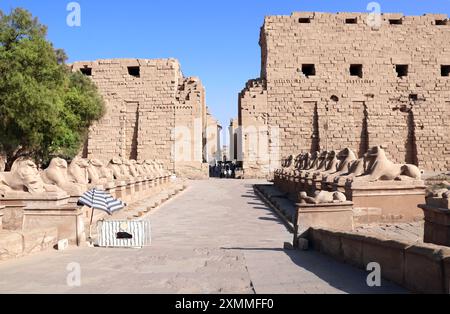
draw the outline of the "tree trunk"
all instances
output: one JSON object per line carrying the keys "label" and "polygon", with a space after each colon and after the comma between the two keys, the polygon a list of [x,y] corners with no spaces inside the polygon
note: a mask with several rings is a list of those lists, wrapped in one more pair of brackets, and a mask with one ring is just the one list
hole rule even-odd
{"label": "tree trunk", "polygon": [[19,157],[17,157],[13,154],[7,154],[6,157],[5,167],[4,171],[8,172],[12,170],[11,169],[14,163],[17,159]]}

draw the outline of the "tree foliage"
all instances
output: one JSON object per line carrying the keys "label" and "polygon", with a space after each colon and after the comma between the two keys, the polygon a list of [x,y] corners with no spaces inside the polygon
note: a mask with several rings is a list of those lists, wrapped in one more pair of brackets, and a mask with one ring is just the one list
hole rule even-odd
{"label": "tree foliage", "polygon": [[86,137],[89,126],[103,115],[104,111],[103,101],[92,81],[80,73],[72,72],[65,62],[67,57],[64,51],[60,49],[55,50],[52,44],[46,38],[47,28],[43,25],[27,11],[23,9],[14,9],[8,16],[0,11],[0,148],[6,155],[9,166],[17,157],[28,156],[33,158],[39,163],[46,163],[53,156],[72,158],[78,153]]}

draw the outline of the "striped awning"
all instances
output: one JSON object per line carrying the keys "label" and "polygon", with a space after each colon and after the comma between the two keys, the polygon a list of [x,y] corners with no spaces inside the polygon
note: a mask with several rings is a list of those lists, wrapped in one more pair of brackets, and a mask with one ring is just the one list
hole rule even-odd
{"label": "striped awning", "polygon": [[82,195],[78,201],[78,204],[81,205],[87,206],[91,208],[101,210],[106,212],[110,215],[114,214],[113,213],[126,207],[126,203],[122,202],[121,200],[115,199],[109,194],[104,191],[96,189],[92,189]]}

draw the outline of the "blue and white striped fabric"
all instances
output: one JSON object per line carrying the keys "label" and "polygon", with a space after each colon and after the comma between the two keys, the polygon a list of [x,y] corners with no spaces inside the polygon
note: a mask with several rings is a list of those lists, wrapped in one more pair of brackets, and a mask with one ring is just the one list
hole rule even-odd
{"label": "blue and white striped fabric", "polygon": [[87,206],[91,208],[101,210],[107,212],[110,216],[115,212],[124,208],[126,204],[120,200],[114,199],[111,195],[106,192],[101,190],[93,189],[83,194],[79,200],[77,204]]}

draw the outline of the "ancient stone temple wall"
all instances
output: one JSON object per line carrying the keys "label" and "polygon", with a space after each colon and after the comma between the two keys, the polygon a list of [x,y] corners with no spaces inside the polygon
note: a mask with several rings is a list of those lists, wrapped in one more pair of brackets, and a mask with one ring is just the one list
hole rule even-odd
{"label": "ancient stone temple wall", "polygon": [[106,162],[116,155],[128,159],[147,160],[161,160],[167,168],[183,175],[184,167],[193,168],[198,171],[204,172],[202,149],[204,126],[204,116],[206,109],[204,88],[198,78],[183,78],[178,60],[170,59],[151,60],[145,59],[114,59],[89,62],[77,62],[72,65],[73,71],[81,71],[95,82],[104,98],[107,111],[105,116],[91,128],[88,141],[83,153],[88,159],[97,158]]}
{"label": "ancient stone temple wall", "polygon": [[221,135],[222,127],[217,119],[215,119],[213,115],[208,110],[207,115],[207,124],[206,135],[207,145],[205,149],[206,158],[209,165],[214,166],[216,162],[221,161]]}
{"label": "ancient stone temple wall", "polygon": [[206,133],[205,124],[206,124],[205,117],[206,108],[205,95],[205,90],[200,80],[194,77],[185,78],[180,82],[176,98],[177,102],[175,113],[175,120],[176,130],[174,135],[175,143],[175,150],[174,154],[175,158],[176,170],[179,174],[186,175],[191,177],[191,172],[197,169],[201,170],[203,162],[206,161],[204,157],[203,150],[204,138]]}
{"label": "ancient stone temple wall", "polygon": [[[450,42],[450,23],[445,15],[404,16],[400,14],[383,14],[380,27],[372,27],[367,24],[368,14],[354,13],[329,14],[325,13],[298,12],[288,16],[266,16],[260,39],[262,63],[261,76],[267,101],[248,96],[249,84],[240,95],[241,126],[246,129],[255,121],[259,121],[264,111],[268,115],[263,119],[270,127],[279,129],[278,139],[270,139],[268,145],[281,156],[296,154],[300,152],[329,149],[339,150],[348,147],[361,155],[371,146],[383,144],[391,160],[416,164],[426,170],[442,171],[450,169],[450,140],[448,136],[450,99],[450,49],[446,43]],[[260,170],[266,174],[268,164]],[[244,166],[248,156],[244,152]],[[250,164],[254,164],[252,157]]]}
{"label": "ancient stone temple wall", "polygon": [[269,166],[271,162],[270,157],[270,152],[268,144],[269,134],[269,125],[268,114],[269,110],[267,100],[266,82],[259,79],[257,80],[251,80],[247,82],[246,87],[239,95],[239,126],[238,135],[240,139],[237,144],[242,147],[238,148],[239,154],[238,159],[245,161],[243,165],[247,175],[254,178],[269,172]]}

